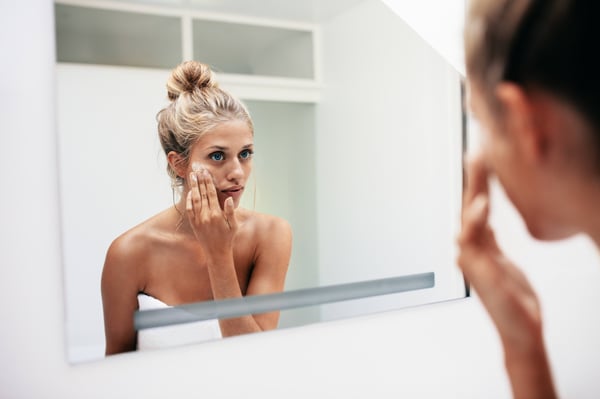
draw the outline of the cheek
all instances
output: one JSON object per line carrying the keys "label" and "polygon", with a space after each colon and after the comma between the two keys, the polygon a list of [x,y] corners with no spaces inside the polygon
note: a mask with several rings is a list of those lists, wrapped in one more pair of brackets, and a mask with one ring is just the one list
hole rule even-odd
{"label": "cheek", "polygon": [[252,161],[250,160],[246,161],[241,161],[240,164],[241,169],[245,178],[247,178],[250,176],[252,169]]}
{"label": "cheek", "polygon": [[[502,143],[497,143],[492,139],[482,146],[482,150],[486,165],[490,176],[495,176],[502,187],[509,195],[514,189],[514,173],[513,166],[509,160],[508,162],[506,152],[502,147]],[[513,197],[511,200],[515,198],[511,195],[508,196]]]}
{"label": "cheek", "polygon": [[198,170],[204,169],[207,170],[215,183],[219,181],[221,179],[221,175],[220,168],[217,166],[206,163],[195,162],[192,168],[198,168]]}
{"label": "cheek", "polygon": [[498,151],[498,147],[488,138],[482,142],[481,148],[483,155],[486,164],[490,169],[495,170],[498,160],[499,156]]}
{"label": "cheek", "polygon": [[204,162],[201,161],[197,159],[198,157],[194,158],[191,158],[190,161],[189,165],[190,171],[199,171],[203,169],[206,169],[210,171],[210,167]]}
{"label": "cheek", "polygon": [[511,163],[510,157],[511,157],[509,145],[503,132],[499,130],[495,124],[487,123],[480,126],[480,147],[483,153],[486,162],[491,171],[495,173],[499,169],[504,169],[507,165]]}

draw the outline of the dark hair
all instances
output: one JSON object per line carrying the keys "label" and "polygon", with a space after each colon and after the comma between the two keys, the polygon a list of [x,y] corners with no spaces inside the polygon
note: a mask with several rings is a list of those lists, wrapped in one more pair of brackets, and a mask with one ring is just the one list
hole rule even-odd
{"label": "dark hair", "polygon": [[472,2],[465,31],[465,43],[467,71],[484,90],[489,100],[493,103],[492,89],[502,81],[511,81],[528,88],[535,87],[543,89],[571,103],[593,127],[597,146],[600,151],[600,77],[600,57],[596,53],[600,32],[600,2],[596,0],[478,0]]}

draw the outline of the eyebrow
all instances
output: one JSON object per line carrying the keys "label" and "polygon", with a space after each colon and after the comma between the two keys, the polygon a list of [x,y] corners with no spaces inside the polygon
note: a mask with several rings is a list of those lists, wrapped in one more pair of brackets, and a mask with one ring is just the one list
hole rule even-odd
{"label": "eyebrow", "polygon": [[[205,148],[208,150],[215,150],[224,151],[229,150],[229,147],[226,147],[215,145]],[[247,149],[253,147],[253,143],[251,143],[243,146],[242,149]]]}

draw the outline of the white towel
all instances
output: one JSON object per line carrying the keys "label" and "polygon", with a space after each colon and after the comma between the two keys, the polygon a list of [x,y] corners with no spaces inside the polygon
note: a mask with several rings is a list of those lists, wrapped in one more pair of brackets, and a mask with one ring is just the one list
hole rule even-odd
{"label": "white towel", "polygon": [[[168,326],[151,328],[138,331],[137,350],[145,350],[158,349],[178,346],[209,341],[222,338],[219,324],[217,319]],[[143,310],[167,308],[170,306],[155,298],[145,294],[138,294],[138,298],[139,310]]]}

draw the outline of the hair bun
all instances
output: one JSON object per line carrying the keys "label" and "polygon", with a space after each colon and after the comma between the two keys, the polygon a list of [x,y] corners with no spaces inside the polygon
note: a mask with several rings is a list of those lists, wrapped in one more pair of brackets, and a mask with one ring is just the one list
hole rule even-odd
{"label": "hair bun", "polygon": [[196,88],[201,89],[205,88],[216,88],[218,85],[215,79],[212,71],[208,65],[195,61],[186,61],[175,68],[172,72],[170,77],[167,82],[168,98],[172,101],[176,100],[180,94],[187,92],[192,93]]}

